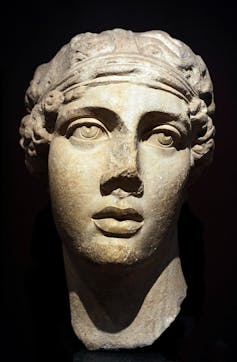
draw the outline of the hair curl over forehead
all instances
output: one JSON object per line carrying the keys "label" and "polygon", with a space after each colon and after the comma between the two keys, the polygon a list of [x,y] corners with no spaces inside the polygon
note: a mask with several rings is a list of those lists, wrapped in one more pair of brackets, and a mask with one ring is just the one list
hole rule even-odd
{"label": "hair curl over forehead", "polygon": [[58,52],[52,60],[48,63],[40,65],[37,69],[26,93],[25,100],[28,113],[21,121],[20,132],[21,138],[20,143],[25,151],[27,167],[33,174],[47,178],[47,163],[49,146],[54,132],[54,126],[60,106],[77,98],[78,87],[100,82],[112,82],[122,80],[146,84],[152,87],[163,89],[185,99],[189,107],[189,115],[192,127],[192,145],[193,167],[194,173],[200,173],[205,166],[211,162],[214,148],[214,127],[212,123],[212,117],[215,109],[212,84],[207,67],[199,55],[195,55],[187,45],[171,36],[165,32],[156,30],[140,33],[136,33],[121,29],[114,29],[97,34],[93,33],[80,34],[76,36]]}

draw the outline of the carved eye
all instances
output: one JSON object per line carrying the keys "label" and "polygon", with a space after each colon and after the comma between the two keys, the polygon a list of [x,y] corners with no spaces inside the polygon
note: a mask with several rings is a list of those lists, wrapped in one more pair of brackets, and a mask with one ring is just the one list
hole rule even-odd
{"label": "carved eye", "polygon": [[66,135],[66,137],[73,141],[92,141],[97,140],[99,141],[104,140],[108,138],[108,134],[103,125],[99,121],[92,119],[86,118],[78,120],[77,120],[71,123],[67,130]]}
{"label": "carved eye", "polygon": [[85,139],[90,139],[90,140],[99,138],[103,133],[102,129],[94,125],[83,125],[81,126],[76,128],[72,135],[75,137]]}
{"label": "carved eye", "polygon": [[153,143],[153,144],[157,143],[157,145],[160,145],[164,147],[171,147],[174,143],[173,137],[170,135],[164,132],[158,132],[160,133],[155,133],[150,136],[148,140],[148,142]]}
{"label": "carved eye", "polygon": [[165,126],[160,126],[154,129],[150,132],[149,132],[145,138],[146,142],[154,146],[165,148],[169,148],[174,147],[177,145],[179,141],[181,136],[178,130],[173,127],[168,125],[163,125]]}

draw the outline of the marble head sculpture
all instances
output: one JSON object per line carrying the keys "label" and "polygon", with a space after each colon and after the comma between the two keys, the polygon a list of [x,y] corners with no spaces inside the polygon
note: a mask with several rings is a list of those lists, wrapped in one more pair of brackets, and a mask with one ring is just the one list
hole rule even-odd
{"label": "marble head sculpture", "polygon": [[70,304],[72,325],[76,335],[90,349],[134,348],[149,345],[154,342],[176,317],[186,293],[186,286],[181,267],[177,239],[177,222],[180,210],[190,184],[211,161],[214,146],[212,118],[214,107],[212,83],[206,66],[200,56],[194,54],[188,46],[162,31],[151,31],[140,33],[119,29],[114,29],[97,34],[91,33],[79,34],[61,49],[49,63],[39,66],[26,93],[26,103],[28,114],[22,120],[20,129],[21,145],[25,151],[27,168],[47,183],[49,190],[55,223],[62,242]]}

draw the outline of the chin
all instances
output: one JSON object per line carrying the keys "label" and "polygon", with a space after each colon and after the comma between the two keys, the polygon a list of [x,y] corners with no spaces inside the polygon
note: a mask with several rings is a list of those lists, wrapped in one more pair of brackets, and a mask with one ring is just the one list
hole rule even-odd
{"label": "chin", "polygon": [[80,252],[80,256],[95,264],[108,265],[131,265],[136,264],[146,259],[150,256],[146,254],[135,245],[130,238],[101,237],[96,240],[89,243],[85,243],[88,245],[81,245]]}

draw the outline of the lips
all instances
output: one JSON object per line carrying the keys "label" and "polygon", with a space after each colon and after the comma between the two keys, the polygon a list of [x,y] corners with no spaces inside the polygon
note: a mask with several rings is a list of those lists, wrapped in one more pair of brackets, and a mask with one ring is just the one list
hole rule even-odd
{"label": "lips", "polygon": [[92,218],[97,228],[101,230],[106,236],[123,237],[129,237],[137,233],[139,229],[143,226],[144,221],[142,216],[138,212],[132,208],[121,209],[114,207],[107,207],[98,212],[99,213],[94,214]]}

